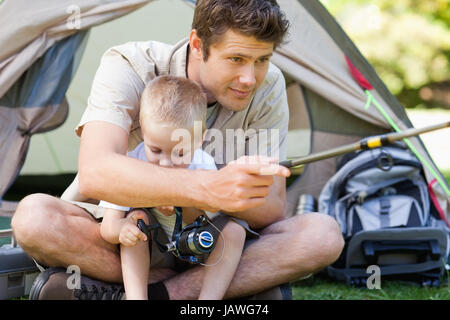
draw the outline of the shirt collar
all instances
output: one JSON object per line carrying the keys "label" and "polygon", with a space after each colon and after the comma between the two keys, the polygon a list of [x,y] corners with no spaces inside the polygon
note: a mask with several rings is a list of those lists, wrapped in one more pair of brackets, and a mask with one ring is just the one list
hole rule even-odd
{"label": "shirt collar", "polygon": [[172,56],[170,60],[169,68],[168,72],[170,75],[183,77],[187,77],[187,72],[186,68],[187,64],[187,52],[189,43],[188,38],[186,38],[176,43],[172,51]]}

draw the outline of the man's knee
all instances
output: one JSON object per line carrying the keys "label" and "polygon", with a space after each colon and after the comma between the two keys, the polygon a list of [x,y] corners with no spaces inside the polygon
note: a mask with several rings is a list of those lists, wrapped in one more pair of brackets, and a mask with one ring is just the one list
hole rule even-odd
{"label": "man's knee", "polygon": [[22,247],[33,243],[42,231],[40,227],[43,220],[48,222],[51,221],[51,217],[47,217],[52,213],[49,209],[52,200],[55,200],[51,196],[44,194],[32,194],[27,196],[20,201],[11,221],[11,225],[15,238]]}
{"label": "man's knee", "polygon": [[310,214],[305,214],[298,217],[299,231],[299,241],[303,242],[307,238],[307,243],[311,245],[311,249],[315,251],[313,255],[314,259],[315,269],[319,270],[322,269],[336,261],[339,257],[344,247],[344,240],[340,229],[335,219],[334,219],[328,215],[319,213],[312,213]]}

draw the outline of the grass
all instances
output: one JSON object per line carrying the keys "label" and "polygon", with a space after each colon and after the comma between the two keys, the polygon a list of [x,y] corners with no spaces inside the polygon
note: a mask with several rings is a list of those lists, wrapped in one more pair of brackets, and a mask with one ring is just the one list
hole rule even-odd
{"label": "grass", "polygon": [[410,283],[406,283],[398,281],[384,281],[381,279],[380,289],[355,288],[319,275],[320,276],[314,276],[305,280],[294,282],[292,286],[293,299],[296,300],[450,300],[450,287],[448,278],[442,283],[440,288],[430,287],[423,287]]}

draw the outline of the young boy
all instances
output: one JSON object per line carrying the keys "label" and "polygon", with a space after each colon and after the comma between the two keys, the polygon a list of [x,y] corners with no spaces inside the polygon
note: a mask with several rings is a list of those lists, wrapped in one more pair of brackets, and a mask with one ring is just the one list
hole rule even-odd
{"label": "young boy", "polygon": [[[139,119],[144,141],[126,155],[132,158],[143,160],[156,165],[177,168],[217,170],[213,158],[201,149],[202,141],[195,141],[194,136],[194,123],[202,125],[202,140],[206,131],[206,97],[199,85],[189,79],[170,76],[160,76],[151,81],[142,94]],[[142,219],[149,225],[149,219],[143,210],[135,210],[127,215],[130,208],[118,206],[101,200],[99,205],[107,208],[104,215],[100,231],[103,238],[114,245],[120,243],[120,252],[123,278],[127,300],[148,299],[148,278],[150,266],[149,241],[145,235],[137,226],[137,220]],[[206,260],[207,267],[199,299],[222,299],[236,269],[242,253],[246,231],[236,220],[229,220],[222,231],[223,238],[219,236],[215,247]],[[176,218],[172,207],[151,208],[155,217],[171,240]],[[193,208],[183,208],[183,224],[192,223],[203,211]],[[220,214],[206,213],[211,220]],[[191,139],[177,139],[181,137]]]}

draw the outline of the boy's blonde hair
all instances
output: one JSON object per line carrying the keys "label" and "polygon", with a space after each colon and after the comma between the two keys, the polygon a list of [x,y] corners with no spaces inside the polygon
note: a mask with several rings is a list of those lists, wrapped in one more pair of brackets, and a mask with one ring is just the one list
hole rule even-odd
{"label": "boy's blonde hair", "polygon": [[194,128],[194,121],[201,121],[203,129],[205,129],[207,102],[206,96],[200,86],[195,82],[186,78],[165,75],[167,76],[160,76],[152,80],[147,86],[143,92],[141,97],[140,118],[141,125],[146,119],[150,119],[154,121],[166,121],[178,127],[187,128]]}

